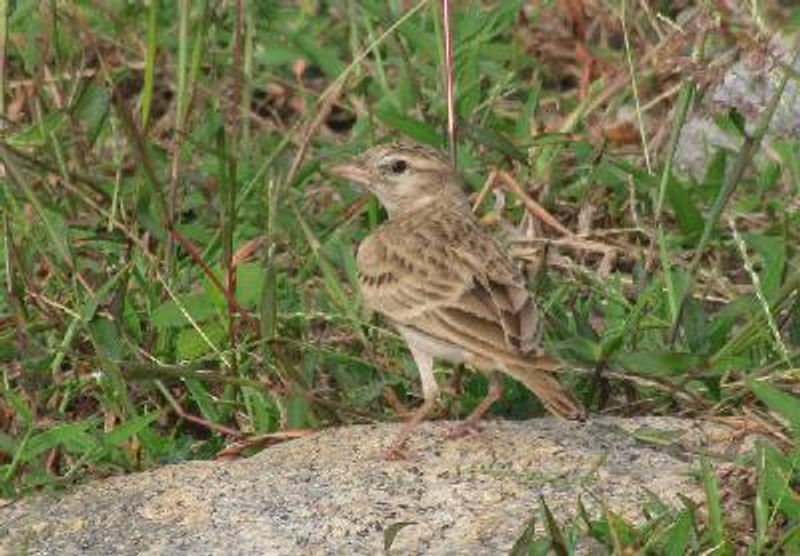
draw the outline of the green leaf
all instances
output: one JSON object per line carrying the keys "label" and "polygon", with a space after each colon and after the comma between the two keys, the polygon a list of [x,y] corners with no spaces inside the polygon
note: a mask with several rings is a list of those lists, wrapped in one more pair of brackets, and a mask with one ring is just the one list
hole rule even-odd
{"label": "green leaf", "polygon": [[237,283],[236,294],[236,301],[242,306],[248,308],[254,308],[258,307],[262,299],[262,290],[265,282],[266,270],[261,263],[250,262],[241,264],[236,268]]}
{"label": "green leaf", "polygon": [[318,259],[318,263],[323,279],[323,283],[328,294],[336,305],[346,314],[353,316],[357,315],[355,306],[353,302],[343,289],[335,268],[322,254]]}
{"label": "green leaf", "polygon": [[34,124],[22,131],[8,135],[6,140],[11,145],[20,149],[27,149],[33,147],[42,147],[46,145],[50,138],[50,134],[58,131],[67,121],[67,117],[65,113],[61,112],[53,112],[44,116],[41,121]]}
{"label": "green leaf", "polygon": [[[436,40],[434,34],[426,31],[415,20],[408,20],[398,30],[401,35],[412,45],[413,50],[420,53],[417,57],[421,62],[427,60],[428,64],[438,61],[435,54],[440,47]],[[427,68],[423,67],[419,71],[423,71]]]}
{"label": "green leaf", "polygon": [[728,118],[731,124],[742,137],[747,136],[745,118],[738,109],[734,108],[730,108],[727,113]]}
{"label": "green leaf", "polygon": [[771,409],[775,411],[788,421],[796,437],[800,440],[800,397],[795,396],[785,392],[765,382],[761,382],[748,378],[746,382],[751,391],[766,405]]}
{"label": "green leaf", "polygon": [[[762,172],[757,177],[760,188],[766,193],[774,191],[779,185],[783,172],[783,167],[778,161],[765,161],[765,166]],[[777,209],[780,203],[778,195],[777,198],[766,198],[768,205],[772,204],[773,201],[779,201],[773,205]]]}
{"label": "green leaf", "polygon": [[789,314],[788,325],[787,323],[789,342],[795,347],[800,347],[800,297],[798,297],[790,309]]}
{"label": "green leaf", "polygon": [[98,447],[98,442],[87,430],[95,425],[95,420],[86,420],[81,422],[57,425],[32,437],[25,448],[24,460],[28,461],[54,447],[62,446],[66,451],[79,454],[88,452]]}
{"label": "green leaf", "polygon": [[515,133],[517,140],[521,142],[527,142],[532,138],[531,127],[531,123],[537,112],[542,91],[541,90],[542,87],[541,80],[537,78],[534,82],[532,88],[528,93],[528,96],[522,110],[517,119]]}
{"label": "green leaf", "polygon": [[587,363],[595,363],[599,362],[602,356],[602,346],[597,342],[583,336],[574,336],[564,340],[553,344],[552,349],[558,354],[564,357],[575,359]]}
{"label": "green leaf", "polygon": [[344,64],[333,54],[337,49],[328,47],[324,48],[317,44],[312,35],[308,33],[308,30],[303,30],[299,32],[291,34],[291,39],[300,50],[313,62],[318,65],[327,76],[331,78],[337,78],[344,71]]}
{"label": "green leaf", "polygon": [[702,214],[697,208],[692,200],[688,191],[676,180],[672,178],[669,182],[666,192],[668,202],[669,202],[681,231],[688,236],[698,237],[702,231],[704,226],[704,222]]}
{"label": "green leaf", "polygon": [[137,434],[161,417],[162,411],[154,411],[147,414],[135,417],[126,421],[109,432],[105,433],[102,440],[106,445],[113,446],[119,446],[130,438]]}
{"label": "green leaf", "polygon": [[99,317],[92,319],[87,328],[94,342],[98,352],[103,357],[112,360],[123,360],[127,354],[128,345],[120,338],[116,325],[111,319]]}
{"label": "green leaf", "polygon": [[288,400],[286,405],[287,409],[287,426],[290,428],[303,428],[318,426],[318,420],[314,415],[310,404],[307,397],[303,395],[293,395]]}
{"label": "green leaf", "polygon": [[73,109],[73,116],[84,125],[87,133],[89,143],[93,145],[102,129],[109,111],[109,97],[105,87],[98,86],[94,81],[90,81],[81,94]]}
{"label": "green leaf", "polygon": [[251,420],[254,432],[259,433],[266,433],[276,430],[278,423],[277,411],[273,406],[273,404],[262,392],[246,386],[241,387],[241,394]]}
{"label": "green leaf", "polygon": [[462,122],[461,127],[461,132],[467,137],[508,157],[527,164],[527,155],[516,147],[513,143],[500,134],[490,128],[471,124],[467,122]]}
{"label": "green leaf", "polygon": [[214,347],[218,347],[220,343],[225,337],[225,329],[219,323],[213,322],[202,325],[202,334],[193,327],[182,329],[178,336],[176,344],[176,348],[179,358],[187,360],[195,359],[214,351]]}
{"label": "green leaf", "polygon": [[270,44],[270,48],[256,48],[253,54],[255,60],[260,63],[271,68],[281,66],[290,66],[293,62],[302,57],[303,53],[299,49],[275,44]]}
{"label": "green leaf", "polygon": [[611,543],[610,535],[608,525],[605,519],[594,519],[590,518],[589,514],[580,497],[578,498],[578,514],[587,527],[588,535],[602,545],[607,546]]}
{"label": "green leaf", "polygon": [[791,519],[796,521],[800,520],[800,495],[794,489],[792,482],[796,480],[800,463],[800,451],[795,450],[791,459],[770,445],[765,445],[763,449],[765,461],[764,468],[764,490],[772,506],[777,508]]}
{"label": "green leaf", "polygon": [[797,525],[788,530],[776,545],[773,554],[796,554],[800,553],[800,524]]}
{"label": "green leaf", "polygon": [[692,370],[705,368],[707,360],[705,356],[688,353],[683,353],[663,351],[640,351],[642,352],[623,353],[616,355],[612,360],[633,372],[644,375],[671,376],[680,376]]}
{"label": "green leaf", "polygon": [[[17,435],[20,437],[13,436],[4,432],[0,431],[0,452],[7,454],[11,454],[16,452],[22,440],[23,435]],[[2,473],[0,473],[0,481],[2,481]]]}
{"label": "green leaf", "polygon": [[715,554],[733,554],[732,550],[725,537],[724,524],[722,514],[723,512],[719,487],[713,469],[710,465],[705,457],[701,457],[701,472],[706,498],[706,503],[708,511],[708,530],[713,545],[717,547]]}
{"label": "green leaf", "polygon": [[13,390],[7,388],[4,381],[0,381],[0,394],[2,394],[2,399],[9,404],[13,410],[12,414],[23,424],[29,426],[33,424],[34,416],[30,407],[24,398],[19,394]]}
{"label": "green leaf", "polygon": [[758,273],[763,291],[768,300],[773,298],[780,288],[781,282],[786,264],[787,252],[786,240],[784,237],[770,236],[754,233],[741,233],[742,237],[749,246],[757,251],[762,260],[762,269]]}
{"label": "green leaf", "polygon": [[151,316],[151,323],[157,328],[180,327],[185,327],[191,324],[185,313],[188,313],[195,322],[201,323],[216,315],[216,309],[211,299],[204,293],[178,295],[175,300],[171,299],[154,309]]}
{"label": "green leaf", "polygon": [[685,331],[686,340],[692,353],[700,353],[708,349],[708,338],[710,330],[708,316],[702,303],[693,297],[688,297],[685,303],[684,308],[683,326]]}
{"label": "green leaf", "polygon": [[[79,311],[79,316],[72,321],[62,339],[60,345],[51,362],[51,370],[55,373],[63,361],[80,327],[91,322],[95,316],[102,301],[113,292],[121,280],[128,276],[129,268],[128,264],[122,268],[113,276],[90,296],[85,300]],[[101,323],[100,328],[101,332],[107,332],[107,330],[102,330],[103,326]],[[98,344],[104,346],[104,344]]]}
{"label": "green leaf", "polygon": [[[794,184],[795,192],[800,184],[800,142],[796,139],[780,139],[776,138],[771,141],[771,146],[779,156],[781,164],[785,171],[789,173]],[[774,199],[780,201],[782,196],[775,195]]]}
{"label": "green leaf", "polygon": [[610,510],[604,505],[603,510],[603,514],[608,525],[610,534],[614,542],[616,553],[621,553],[627,548],[638,544],[638,536],[634,526],[620,515]]}
{"label": "green leaf", "polygon": [[12,11],[8,22],[9,28],[14,28],[22,22],[27,20],[36,19],[36,17],[32,15],[38,8],[40,4],[39,0],[22,0],[10,4]]}
{"label": "green leaf", "polygon": [[464,50],[462,56],[458,57],[456,66],[457,70],[457,83],[456,87],[459,92],[456,102],[456,110],[463,122],[471,118],[481,99],[481,76],[478,65],[478,60],[480,55],[478,45],[476,45]]}
{"label": "green leaf", "polygon": [[43,209],[41,216],[47,229],[51,234],[53,242],[57,245],[59,251],[67,262],[71,262],[73,258],[70,241],[70,230],[62,214],[53,210]]}
{"label": "green leaf", "polygon": [[199,380],[186,378],[184,381],[193,399],[197,405],[203,417],[209,421],[215,423],[220,423],[220,415],[216,407],[214,398],[208,391],[203,383]]}
{"label": "green leaf", "polygon": [[332,264],[343,271],[351,287],[357,292],[359,288],[358,270],[355,255],[354,257],[355,250],[352,243],[346,242],[337,236],[333,236],[321,247],[321,254]]}
{"label": "green leaf", "polygon": [[702,183],[699,189],[703,194],[704,198],[711,202],[719,193],[722,187],[725,177],[728,153],[725,149],[718,149],[715,153],[707,167]]}
{"label": "green leaf", "polygon": [[540,496],[540,501],[545,518],[546,527],[550,538],[552,550],[559,556],[568,556],[569,552],[562,528],[550,510],[543,496]]}
{"label": "green leaf", "polygon": [[645,425],[642,425],[629,433],[634,437],[645,442],[666,446],[673,445],[679,439],[686,434],[686,430],[676,429],[662,429]]}
{"label": "green leaf", "polygon": [[666,556],[682,556],[688,553],[688,547],[693,529],[693,523],[691,511],[683,510],[678,516],[661,537],[657,543],[661,548],[662,552],[658,552]]}
{"label": "green leaf", "polygon": [[[264,340],[270,341],[275,338],[277,327],[278,295],[278,285],[277,278],[278,272],[273,263],[272,248],[269,253],[267,265],[264,269],[264,279],[260,287],[262,296],[259,302],[260,324],[261,333]],[[270,344],[265,344],[265,349]]]}
{"label": "green leaf", "polygon": [[763,445],[758,451],[757,468],[757,474],[758,482],[753,507],[753,512],[755,527],[755,542],[753,548],[753,554],[762,554],[764,545],[766,541],[769,527],[769,521],[770,507],[768,495],[766,478],[768,463]]}
{"label": "green leaf", "polygon": [[400,531],[406,527],[417,524],[417,522],[411,521],[403,521],[389,524],[384,530],[384,551],[388,554],[391,547]]}
{"label": "green leaf", "polygon": [[[227,300],[225,295],[208,276],[204,274],[203,281],[203,289],[211,304],[219,310],[222,311],[227,311]],[[224,283],[224,273],[218,265],[212,268],[212,271],[214,275],[220,283]]]}
{"label": "green leaf", "polygon": [[389,127],[402,133],[420,142],[439,147],[443,146],[443,136],[428,124],[397,112],[390,104],[386,103],[376,109],[376,115]]}
{"label": "green leaf", "polygon": [[509,552],[509,556],[528,556],[531,546],[536,541],[535,532],[536,519],[534,514],[526,524],[526,525],[519,537],[515,540],[514,544]]}

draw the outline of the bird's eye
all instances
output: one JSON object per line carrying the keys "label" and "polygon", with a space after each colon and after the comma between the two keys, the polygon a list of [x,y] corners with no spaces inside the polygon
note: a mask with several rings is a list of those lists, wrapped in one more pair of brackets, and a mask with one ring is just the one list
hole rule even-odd
{"label": "bird's eye", "polygon": [[408,169],[408,164],[405,160],[397,159],[391,163],[389,168],[392,173],[398,175],[403,173]]}

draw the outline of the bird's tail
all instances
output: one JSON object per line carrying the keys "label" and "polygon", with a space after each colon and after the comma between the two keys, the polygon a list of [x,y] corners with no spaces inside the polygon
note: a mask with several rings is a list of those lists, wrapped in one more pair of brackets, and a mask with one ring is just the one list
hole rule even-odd
{"label": "bird's tail", "polygon": [[551,373],[557,369],[549,367],[549,362],[554,360],[546,358],[536,358],[524,365],[520,364],[507,365],[505,369],[508,374],[522,383],[538,397],[549,411],[557,416],[572,420],[586,420],[586,412],[584,408],[559,382]]}

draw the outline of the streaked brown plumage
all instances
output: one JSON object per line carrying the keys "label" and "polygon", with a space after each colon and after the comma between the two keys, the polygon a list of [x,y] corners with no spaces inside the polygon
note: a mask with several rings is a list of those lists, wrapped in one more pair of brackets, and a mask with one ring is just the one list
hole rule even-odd
{"label": "streaked brown plumage", "polygon": [[398,455],[413,428],[432,410],[438,396],[438,389],[432,371],[433,358],[472,365],[490,376],[490,391],[486,398],[465,421],[465,427],[473,425],[502,394],[502,382],[497,372],[506,373],[524,384],[537,395],[551,412],[570,419],[583,419],[584,410],[551,374],[558,366],[555,361],[536,352],[541,329],[538,313],[520,272],[494,239],[481,228],[470,209],[459,178],[447,160],[431,149],[416,145],[392,144],[372,148],[355,159],[330,169],[333,174],[363,185],[375,193],[389,214],[389,220],[361,243],[357,257],[361,289],[366,303],[393,323],[406,341],[419,369],[425,402],[403,429],[389,451]]}

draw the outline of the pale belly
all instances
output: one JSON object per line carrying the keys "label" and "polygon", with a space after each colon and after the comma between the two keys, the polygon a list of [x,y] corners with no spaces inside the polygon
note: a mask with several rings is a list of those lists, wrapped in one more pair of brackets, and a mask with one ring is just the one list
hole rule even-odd
{"label": "pale belly", "polygon": [[472,363],[474,359],[474,354],[467,350],[454,344],[437,339],[417,330],[400,325],[397,325],[398,330],[409,345],[413,345],[435,358],[455,364]]}

